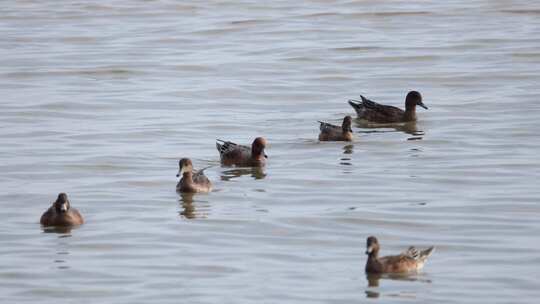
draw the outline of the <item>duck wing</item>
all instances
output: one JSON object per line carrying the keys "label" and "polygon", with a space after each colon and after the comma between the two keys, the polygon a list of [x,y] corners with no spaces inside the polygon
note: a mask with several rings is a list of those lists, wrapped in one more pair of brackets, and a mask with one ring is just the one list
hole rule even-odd
{"label": "duck wing", "polygon": [[354,108],[357,113],[359,118],[378,123],[390,123],[401,122],[403,118],[405,112],[403,110],[393,106],[383,105],[368,99],[363,96],[360,96],[363,101],[353,100],[349,100],[349,104]]}
{"label": "duck wing", "polygon": [[202,169],[193,175],[193,182],[196,184],[205,185],[210,183],[209,179],[206,177]]}
{"label": "duck wing", "polygon": [[432,246],[426,249],[422,250],[417,249],[413,246],[411,246],[405,251],[400,255],[406,256],[418,261],[424,261],[430,256],[434,249],[434,247]]}
{"label": "duck wing", "polygon": [[415,259],[407,255],[401,254],[398,255],[386,256],[379,258],[380,262],[387,267],[397,267],[409,265],[411,263],[415,263]]}
{"label": "duck wing", "polygon": [[251,157],[251,147],[236,144],[232,142],[220,140],[218,138],[218,142],[216,144],[222,160],[227,159],[229,160],[248,159]]}
{"label": "duck wing", "polygon": [[235,143],[228,141],[217,139],[216,145],[217,149],[222,156],[225,155],[232,153],[238,153],[236,152],[246,153],[244,152],[250,153],[251,149],[252,148],[243,145],[239,145]]}
{"label": "duck wing", "polygon": [[408,249],[399,255],[410,262],[405,262],[405,259],[401,263],[410,265],[408,267],[418,270],[422,269],[427,259],[431,254],[435,248],[432,246],[423,250],[418,249],[412,246]]}
{"label": "duck wing", "polygon": [[229,153],[229,152],[234,150],[237,146],[238,145],[232,142],[218,139],[217,139],[216,143],[216,147],[221,156],[222,155]]}
{"label": "duck wing", "polygon": [[413,246],[410,246],[408,249],[401,253],[401,255],[410,257],[414,259],[417,259],[420,253],[418,249]]}
{"label": "duck wing", "polygon": [[382,115],[387,116],[393,116],[397,114],[401,115],[405,112],[401,109],[393,106],[385,105],[383,105],[368,99],[361,95],[360,96],[362,100],[362,105],[367,109],[377,112]]}
{"label": "duck wing", "polygon": [[342,131],[342,127],[341,126],[337,126],[332,124],[320,121],[318,121],[320,124],[320,131],[323,132],[340,132]]}

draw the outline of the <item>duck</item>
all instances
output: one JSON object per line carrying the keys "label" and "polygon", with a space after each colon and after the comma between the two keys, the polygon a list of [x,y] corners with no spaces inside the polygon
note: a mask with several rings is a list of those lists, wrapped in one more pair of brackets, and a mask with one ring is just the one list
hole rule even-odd
{"label": "duck", "polygon": [[366,253],[368,257],[365,268],[366,273],[371,274],[394,273],[406,273],[418,271],[422,269],[427,259],[434,250],[433,246],[423,250],[419,250],[412,246],[410,247],[404,252],[398,255],[392,256],[378,257],[378,255],[380,248],[377,238],[373,236],[367,237],[367,246]]}
{"label": "duck", "polygon": [[353,100],[349,100],[349,104],[357,111],[358,118],[377,123],[392,123],[411,122],[417,120],[416,111],[416,106],[420,106],[427,110],[429,108],[424,105],[421,94],[417,91],[410,91],[407,95],[405,101],[405,111],[399,108],[392,106],[380,104],[370,100],[361,95],[362,101]]}
{"label": "duck", "polygon": [[252,147],[241,145],[228,141],[217,139],[216,146],[220,155],[221,163],[226,166],[255,167],[260,167],[265,166],[266,160],[268,156],[265,153],[265,148],[268,142],[262,137],[256,137],[251,146]]}
{"label": "duck", "polygon": [[77,209],[71,207],[70,202],[66,193],[59,193],[57,199],[47,211],[42,214],[40,221],[41,225],[46,226],[76,226],[84,224],[84,219]]}
{"label": "duck", "polygon": [[193,167],[192,161],[188,158],[182,158],[179,162],[179,171],[176,176],[181,178],[177,184],[176,188],[178,192],[185,193],[209,193],[212,189],[212,185],[210,181],[204,174],[204,169],[194,172]]}
{"label": "duck", "polygon": [[319,141],[353,141],[353,135],[351,126],[352,124],[352,120],[351,116],[346,116],[343,120],[342,126],[338,126],[330,124],[325,122],[319,121],[320,125],[320,133],[318,137]]}

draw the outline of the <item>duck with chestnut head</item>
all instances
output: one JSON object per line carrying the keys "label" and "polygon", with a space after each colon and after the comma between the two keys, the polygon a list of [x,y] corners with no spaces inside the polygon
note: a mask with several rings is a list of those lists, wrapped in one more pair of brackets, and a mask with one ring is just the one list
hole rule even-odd
{"label": "duck with chestnut head", "polygon": [[252,167],[260,167],[265,166],[267,156],[265,153],[267,142],[263,137],[256,137],[251,146],[252,147],[237,144],[229,141],[217,140],[216,147],[220,155],[221,163],[225,166]]}
{"label": "duck with chestnut head", "polygon": [[319,141],[353,141],[352,124],[352,120],[351,116],[344,117],[342,125],[340,126],[333,125],[325,122],[319,121],[320,127]]}

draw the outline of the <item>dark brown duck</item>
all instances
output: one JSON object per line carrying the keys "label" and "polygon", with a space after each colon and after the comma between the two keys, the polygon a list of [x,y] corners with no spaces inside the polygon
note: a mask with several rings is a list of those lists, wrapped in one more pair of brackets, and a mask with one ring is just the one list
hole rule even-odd
{"label": "dark brown duck", "polygon": [[65,193],[60,193],[57,198],[57,199],[53,204],[41,217],[40,221],[41,225],[46,226],[73,226],[80,225],[84,223],[84,219],[77,209],[71,207],[69,199]]}
{"label": "dark brown duck", "polygon": [[364,97],[365,96],[360,96],[363,101],[349,100],[349,104],[357,111],[358,118],[377,123],[394,123],[415,121],[417,120],[416,111],[416,106],[420,106],[428,110],[428,107],[423,104],[421,94],[416,91],[410,91],[407,95],[405,101],[405,111],[399,108],[392,106],[379,104]]}

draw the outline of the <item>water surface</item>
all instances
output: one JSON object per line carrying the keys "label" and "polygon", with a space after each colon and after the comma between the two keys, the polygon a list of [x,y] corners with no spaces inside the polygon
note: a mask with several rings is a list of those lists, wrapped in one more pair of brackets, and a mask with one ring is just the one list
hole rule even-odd
{"label": "water surface", "polygon": [[[321,303],[381,302],[470,303],[534,303],[538,300],[540,187],[539,129],[540,7],[535,1],[340,1],[261,1],[111,1],[102,5],[73,0],[62,4],[38,1],[7,1],[0,10],[0,158],[0,258],[0,301],[8,303],[149,303],[252,303],[256,302]],[[346,101],[359,95],[401,107],[406,92],[419,89],[429,110],[418,109],[419,123],[402,126],[367,126],[356,121],[354,143],[317,143],[317,120],[339,123],[345,115],[355,113]],[[399,253],[410,245],[437,247],[422,274],[404,277],[365,278],[365,240],[370,234],[379,237],[383,254]],[[261,134],[269,140],[269,163],[263,171],[220,168],[214,139],[221,138],[247,144]],[[60,192],[67,192],[88,223],[68,233],[43,233],[38,219]],[[216,190],[208,195],[179,196],[175,191],[178,158],[191,157],[197,168],[212,166],[206,171]]]}

